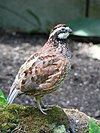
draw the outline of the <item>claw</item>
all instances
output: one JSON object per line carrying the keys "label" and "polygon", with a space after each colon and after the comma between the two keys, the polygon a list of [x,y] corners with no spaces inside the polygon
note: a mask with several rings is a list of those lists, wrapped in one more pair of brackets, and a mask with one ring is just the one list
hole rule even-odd
{"label": "claw", "polygon": [[40,100],[40,103],[43,108],[41,108],[45,111],[51,109],[52,109],[52,107],[44,104],[43,100]]}
{"label": "claw", "polygon": [[43,114],[47,115],[47,113],[43,111],[46,110],[42,108],[41,105],[41,100],[39,99],[36,100],[37,104],[37,105],[39,109]]}

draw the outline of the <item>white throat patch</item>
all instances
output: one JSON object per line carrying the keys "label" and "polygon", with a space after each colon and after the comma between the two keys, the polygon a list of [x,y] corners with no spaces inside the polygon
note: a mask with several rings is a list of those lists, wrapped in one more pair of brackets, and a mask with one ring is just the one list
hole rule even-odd
{"label": "white throat patch", "polygon": [[69,35],[68,31],[67,33],[60,33],[58,36],[59,39],[66,39]]}

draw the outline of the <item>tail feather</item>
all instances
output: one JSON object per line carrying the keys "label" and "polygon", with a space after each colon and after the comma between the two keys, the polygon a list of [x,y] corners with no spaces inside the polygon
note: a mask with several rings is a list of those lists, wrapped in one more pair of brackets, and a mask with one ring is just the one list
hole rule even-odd
{"label": "tail feather", "polygon": [[10,92],[7,98],[7,103],[8,105],[12,104],[12,103],[14,100],[18,95],[20,90],[19,90],[15,88],[11,91]]}

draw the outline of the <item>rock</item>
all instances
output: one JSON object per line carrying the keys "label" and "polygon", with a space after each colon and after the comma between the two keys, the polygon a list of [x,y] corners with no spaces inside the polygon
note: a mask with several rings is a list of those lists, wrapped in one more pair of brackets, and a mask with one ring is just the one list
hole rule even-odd
{"label": "rock", "polygon": [[89,133],[89,117],[83,113],[78,111],[77,109],[65,109],[65,112],[68,117],[70,121],[70,125],[72,132],[73,133]]}
{"label": "rock", "polygon": [[[21,133],[89,133],[89,124],[90,120],[88,116],[85,114],[75,109],[63,109],[57,106],[52,106],[51,109],[50,109],[46,111],[47,115],[42,114],[38,109],[31,106],[25,106],[14,104],[12,104],[12,105],[4,107],[0,107],[0,133]],[[100,126],[100,120],[93,119],[96,124]]]}
{"label": "rock", "polygon": [[100,118],[100,110],[97,110],[95,113],[95,118]]}
{"label": "rock", "polygon": [[0,131],[3,133],[12,133],[10,132],[16,133],[20,132],[21,133],[54,133],[67,133],[67,129],[69,129],[69,121],[67,116],[63,110],[59,107],[51,107],[53,108],[47,111],[46,110],[47,115],[42,114],[38,109],[30,106],[24,106],[13,104],[12,105],[4,107],[5,108],[0,108]]}

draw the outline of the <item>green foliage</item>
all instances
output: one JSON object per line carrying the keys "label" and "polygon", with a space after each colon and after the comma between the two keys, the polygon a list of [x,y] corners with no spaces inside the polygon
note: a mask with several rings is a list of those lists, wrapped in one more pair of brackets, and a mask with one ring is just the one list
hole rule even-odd
{"label": "green foliage", "polygon": [[77,18],[69,21],[68,23],[69,25],[72,29],[74,33],[74,35],[82,36],[87,37],[99,37],[100,35],[100,25],[99,27],[100,23],[100,19],[89,18],[79,17],[81,18]]}
{"label": "green foliage", "polygon": [[89,133],[100,133],[100,126],[99,126],[95,123],[93,119],[90,118],[89,123]]}
{"label": "green foliage", "polygon": [[[16,32],[35,33],[40,33],[45,32],[43,33],[48,33],[48,29],[49,31],[55,24],[62,23],[67,23],[67,21],[74,19],[78,17],[84,16],[84,11],[85,1],[83,0],[73,0],[69,1],[63,0],[55,0],[51,2],[50,0],[4,0],[0,0],[0,27],[6,29],[6,28]],[[74,10],[71,10],[72,9]]]}
{"label": "green foliage", "polygon": [[0,91],[0,105],[2,105],[6,106],[7,105],[7,101],[1,89]]}
{"label": "green foliage", "polygon": [[27,11],[36,21],[38,25],[38,29],[40,29],[41,25],[41,23],[40,19],[37,15],[36,13],[35,13],[31,10],[27,9]]}
{"label": "green foliage", "polygon": [[35,20],[36,24],[36,26],[35,26],[33,31],[31,30],[30,34],[32,32],[39,32],[37,31],[41,30],[41,22],[39,17],[36,13],[29,9],[26,9],[27,13],[31,16],[32,16],[33,20]]}

